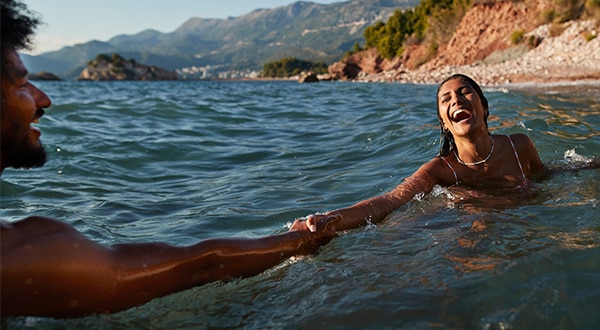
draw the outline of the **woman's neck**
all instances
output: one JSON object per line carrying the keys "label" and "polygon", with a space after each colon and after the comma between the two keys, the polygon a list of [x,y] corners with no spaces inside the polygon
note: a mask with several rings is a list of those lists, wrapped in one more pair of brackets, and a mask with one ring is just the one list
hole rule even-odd
{"label": "woman's neck", "polygon": [[467,165],[487,161],[493,152],[493,137],[489,134],[479,134],[476,138],[471,138],[455,139],[456,150],[455,151],[458,161]]}

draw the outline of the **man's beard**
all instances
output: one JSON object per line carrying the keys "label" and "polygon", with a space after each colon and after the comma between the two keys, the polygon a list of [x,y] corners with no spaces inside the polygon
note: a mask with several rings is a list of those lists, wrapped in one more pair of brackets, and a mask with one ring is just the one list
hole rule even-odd
{"label": "man's beard", "polygon": [[39,167],[45,164],[47,158],[45,150],[40,141],[37,145],[32,145],[30,141],[27,138],[20,141],[16,141],[12,140],[3,142],[1,146],[1,154],[2,160],[7,167],[20,168],[28,168]]}

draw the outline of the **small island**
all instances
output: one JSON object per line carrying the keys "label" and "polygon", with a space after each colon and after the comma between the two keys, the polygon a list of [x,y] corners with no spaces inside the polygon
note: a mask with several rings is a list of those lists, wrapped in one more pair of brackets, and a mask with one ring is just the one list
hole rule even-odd
{"label": "small island", "polygon": [[44,71],[41,71],[37,73],[32,73],[28,74],[28,79],[34,81],[62,81],[63,79],[52,73]]}
{"label": "small island", "polygon": [[148,81],[171,80],[177,80],[177,74],[173,72],[154,66],[149,66],[138,63],[134,59],[126,60],[118,54],[106,55],[108,54],[100,54],[95,57],[97,58],[87,63],[89,64],[84,68],[77,79],[78,80],[106,81],[111,80],[130,80]]}

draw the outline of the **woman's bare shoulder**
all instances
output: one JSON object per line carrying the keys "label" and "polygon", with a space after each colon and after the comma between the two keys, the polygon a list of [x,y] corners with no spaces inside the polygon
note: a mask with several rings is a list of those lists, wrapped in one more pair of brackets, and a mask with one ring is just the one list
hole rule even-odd
{"label": "woman's bare shoulder", "polygon": [[413,175],[413,177],[418,178],[424,179],[435,185],[437,184],[446,186],[451,185],[455,183],[455,179],[453,174],[454,170],[449,167],[448,163],[443,160],[440,156],[436,156],[431,159],[427,162],[422,165]]}
{"label": "woman's bare shoulder", "polygon": [[521,146],[525,145],[528,146],[533,145],[533,142],[529,136],[523,133],[517,133],[509,135],[510,138],[516,146]]}

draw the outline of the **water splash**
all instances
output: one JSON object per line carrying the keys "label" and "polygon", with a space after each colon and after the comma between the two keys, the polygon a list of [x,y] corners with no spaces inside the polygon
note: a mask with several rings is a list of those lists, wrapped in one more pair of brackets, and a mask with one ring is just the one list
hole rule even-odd
{"label": "water splash", "polygon": [[564,160],[569,163],[575,165],[587,164],[591,162],[592,161],[590,158],[576,153],[575,149],[569,149],[571,150],[566,150],[564,153]]}

